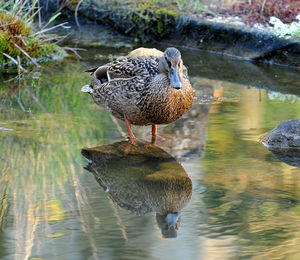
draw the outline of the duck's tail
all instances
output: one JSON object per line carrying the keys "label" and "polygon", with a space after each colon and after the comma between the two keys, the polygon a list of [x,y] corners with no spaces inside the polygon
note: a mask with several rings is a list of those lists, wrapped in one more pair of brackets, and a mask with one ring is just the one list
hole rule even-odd
{"label": "duck's tail", "polygon": [[91,94],[95,91],[89,86],[91,85],[84,85],[81,89],[82,92],[86,92]]}

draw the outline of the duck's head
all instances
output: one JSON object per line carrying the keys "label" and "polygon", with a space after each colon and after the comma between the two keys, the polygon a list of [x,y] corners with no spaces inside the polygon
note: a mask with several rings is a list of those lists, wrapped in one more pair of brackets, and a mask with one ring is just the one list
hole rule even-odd
{"label": "duck's head", "polygon": [[164,56],[160,58],[159,64],[159,68],[160,72],[167,74],[170,81],[171,87],[175,88],[176,89],[181,89],[182,85],[183,64],[183,62],[181,58],[181,53],[175,48],[170,47],[165,50],[164,55]]}

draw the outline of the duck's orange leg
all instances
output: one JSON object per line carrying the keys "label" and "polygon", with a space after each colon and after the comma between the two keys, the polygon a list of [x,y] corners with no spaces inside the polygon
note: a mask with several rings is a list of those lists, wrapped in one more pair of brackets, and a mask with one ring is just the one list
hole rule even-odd
{"label": "duck's orange leg", "polygon": [[125,123],[128,131],[128,135],[129,133],[131,143],[134,144],[135,137],[131,129],[131,122],[125,117],[124,116]]}
{"label": "duck's orange leg", "polygon": [[156,144],[157,130],[157,126],[158,125],[154,124],[152,126],[152,144]]}

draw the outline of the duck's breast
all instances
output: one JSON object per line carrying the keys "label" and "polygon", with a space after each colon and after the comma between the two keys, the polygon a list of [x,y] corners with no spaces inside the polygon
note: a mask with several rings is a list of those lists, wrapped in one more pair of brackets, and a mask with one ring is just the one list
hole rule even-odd
{"label": "duck's breast", "polygon": [[145,91],[144,95],[141,99],[139,106],[140,110],[145,114],[145,118],[152,124],[164,124],[172,122],[178,119],[185,113],[189,110],[192,105],[193,101],[193,90],[190,83],[188,79],[182,77],[182,88],[178,90],[171,87],[169,80],[167,76],[162,74],[158,74],[153,80]]}

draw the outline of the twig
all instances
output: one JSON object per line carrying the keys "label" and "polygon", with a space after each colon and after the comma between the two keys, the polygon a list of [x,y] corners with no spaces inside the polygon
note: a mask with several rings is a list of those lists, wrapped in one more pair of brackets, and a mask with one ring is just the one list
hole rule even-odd
{"label": "twig", "polygon": [[40,67],[40,66],[29,54],[15,43],[14,45],[27,57],[30,59],[35,66]]}
{"label": "twig", "polygon": [[14,23],[8,23],[4,24],[1,24],[0,27],[4,27],[12,24]]}
{"label": "twig", "polygon": [[5,82],[13,82],[19,79],[20,78],[18,74],[17,76],[16,76],[4,81]]}
{"label": "twig", "polygon": [[62,36],[57,37],[57,38],[59,40],[55,41],[55,45],[56,44],[60,42],[66,38],[70,35],[72,34],[70,33],[66,34],[68,35]]}
{"label": "twig", "polygon": [[77,27],[79,27],[80,29],[80,25],[78,19],[78,11],[80,4],[85,0],[80,0],[76,6],[75,11],[75,19]]}
{"label": "twig", "polygon": [[63,49],[72,51],[80,60],[82,58],[78,53],[77,51],[79,50],[83,51],[87,51],[85,49],[81,48],[75,48],[67,47],[63,47]]}
{"label": "twig", "polygon": [[22,16],[25,17],[25,18],[30,15],[31,11],[32,13],[33,11],[36,7],[35,7],[37,2],[40,0],[34,0],[29,2],[31,2],[31,6],[32,7],[28,8],[27,14],[26,12],[25,15]]}
{"label": "twig", "polygon": [[41,30],[31,35],[31,37],[35,36],[39,34],[45,33],[46,32],[57,28],[62,27],[67,29],[71,27],[69,26],[64,26],[69,23],[68,22],[63,22],[65,23],[62,23],[58,25],[48,28]]}
{"label": "twig", "polygon": [[[17,10],[18,9],[17,13],[16,11],[16,16],[21,12],[22,12],[25,6],[28,2],[30,0],[25,0],[22,5],[20,0],[20,3],[17,1],[16,2],[14,6],[14,10]],[[18,8],[16,7],[20,4],[20,6]]]}
{"label": "twig", "polygon": [[66,34],[68,35],[60,36],[54,36],[50,38],[51,37],[43,39],[39,42],[45,42],[49,41],[58,40],[54,42],[56,43],[62,41],[64,39],[70,35],[71,34]]}
{"label": "twig", "polygon": [[31,20],[33,18],[37,15],[35,14],[40,14],[41,8],[38,8],[37,11],[32,14],[26,21],[26,23],[29,23]]}
{"label": "twig", "polygon": [[26,42],[26,40],[25,42],[23,38],[20,34],[20,37],[19,37],[25,46],[29,46],[28,45]]}
{"label": "twig", "polygon": [[22,111],[25,112],[26,111],[19,97],[18,96],[17,101]]}
{"label": "twig", "polygon": [[25,72],[27,72],[27,70],[22,67],[21,64],[18,63],[18,61],[9,55],[3,52],[1,52],[1,53],[12,61],[18,66],[21,68],[19,69],[21,69]]}
{"label": "twig", "polygon": [[39,27],[41,28],[42,24],[41,18],[41,14],[40,9],[41,11],[40,5],[40,1],[38,1],[38,8],[39,12],[38,13]]}

